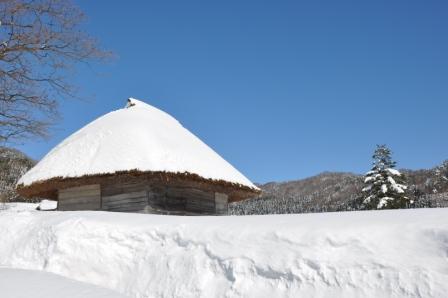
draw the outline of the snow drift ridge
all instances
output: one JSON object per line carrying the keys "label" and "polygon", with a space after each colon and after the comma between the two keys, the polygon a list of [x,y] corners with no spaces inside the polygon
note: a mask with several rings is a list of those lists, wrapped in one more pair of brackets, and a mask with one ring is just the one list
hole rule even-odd
{"label": "snow drift ridge", "polygon": [[0,266],[49,271],[63,276],[109,288],[133,297],[373,297],[445,297],[448,290],[448,209],[425,209],[371,212],[331,213],[324,214],[235,217],[184,217],[94,212],[69,212],[5,211],[0,213],[0,232],[2,239],[0,246]]}

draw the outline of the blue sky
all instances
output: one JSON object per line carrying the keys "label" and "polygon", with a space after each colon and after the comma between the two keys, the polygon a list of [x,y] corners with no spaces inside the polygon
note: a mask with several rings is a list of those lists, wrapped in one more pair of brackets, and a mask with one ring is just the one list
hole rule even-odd
{"label": "blue sky", "polygon": [[76,1],[89,17],[85,29],[98,38],[104,47],[115,52],[117,59],[106,65],[81,66],[73,79],[80,88],[84,101],[73,100],[61,102],[62,117],[49,140],[37,142],[28,141],[18,147],[34,158],[39,159],[64,138],[101,115],[124,106],[127,97],[139,98],[168,112],[252,180],[256,182],[288,180],[306,177],[325,171],[349,171],[360,173],[370,169],[370,157],[377,143],[386,143],[391,147],[399,166],[412,169],[433,167],[448,157],[447,117],[448,105],[448,1],[438,1],[175,1],[83,1]]}

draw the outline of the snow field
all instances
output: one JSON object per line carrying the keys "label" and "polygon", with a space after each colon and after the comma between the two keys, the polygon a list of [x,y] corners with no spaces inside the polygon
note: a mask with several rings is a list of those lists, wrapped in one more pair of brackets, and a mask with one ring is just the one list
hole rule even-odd
{"label": "snow field", "polygon": [[75,281],[53,274],[40,271],[35,271],[16,269],[4,268],[0,268],[0,285],[1,297],[8,298],[68,298],[126,298],[124,296],[109,290],[77,281]]}
{"label": "snow field", "polygon": [[44,212],[12,209],[0,212],[0,266],[46,271],[111,289],[132,297],[448,297],[448,209],[433,209],[355,212],[294,215],[280,215],[233,217],[184,217],[98,212]]}

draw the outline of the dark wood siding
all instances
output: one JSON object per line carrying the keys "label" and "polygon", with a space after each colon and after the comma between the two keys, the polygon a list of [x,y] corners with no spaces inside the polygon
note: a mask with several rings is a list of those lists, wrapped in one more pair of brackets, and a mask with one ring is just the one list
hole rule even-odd
{"label": "dark wood siding", "polygon": [[109,211],[119,211],[136,212],[144,210],[148,203],[148,199],[147,190],[142,190],[144,191],[130,192],[126,193],[107,196],[102,196],[102,209]]}
{"label": "dark wood siding", "polygon": [[150,213],[171,214],[187,214],[191,215],[198,214],[215,214],[215,208],[214,193],[186,187],[165,187],[159,186],[157,187],[152,187],[148,192],[148,208],[145,210]]}
{"label": "dark wood siding", "polygon": [[163,186],[158,186],[156,187],[151,187],[151,188],[148,192],[148,205],[146,208],[146,212],[150,213],[161,214],[165,214],[166,212],[166,203],[165,196],[166,188]]}
{"label": "dark wood siding", "polygon": [[149,185],[143,181],[136,181],[134,182],[122,183],[116,182],[118,183],[103,184],[101,185],[102,195],[104,196],[108,196],[127,193],[136,192],[145,190],[149,190]]}
{"label": "dark wood siding", "polygon": [[145,212],[145,209],[148,204],[148,194],[149,186],[142,181],[134,181],[126,183],[118,183],[102,184],[102,210],[108,211],[127,212]]}
{"label": "dark wood siding", "polygon": [[101,192],[100,185],[96,184],[94,185],[89,185],[59,190],[58,195],[58,210],[68,211],[73,210],[99,210],[101,206]]}
{"label": "dark wood siding", "polygon": [[100,210],[122,212],[139,212],[144,213],[189,215],[212,214],[217,214],[222,215],[227,213],[228,196],[225,194],[208,191],[185,186],[150,185],[144,181],[139,181],[135,181],[120,183],[111,183],[99,185],[89,185],[61,190],[59,193],[59,210]]}
{"label": "dark wood siding", "polygon": [[171,200],[179,200],[183,201],[183,206],[177,205],[178,208],[183,208],[182,211],[186,213],[193,214],[197,213],[200,214],[214,214],[215,208],[214,196],[212,192],[207,192],[202,190],[184,187],[171,187],[167,189],[166,194],[167,205],[173,201]]}

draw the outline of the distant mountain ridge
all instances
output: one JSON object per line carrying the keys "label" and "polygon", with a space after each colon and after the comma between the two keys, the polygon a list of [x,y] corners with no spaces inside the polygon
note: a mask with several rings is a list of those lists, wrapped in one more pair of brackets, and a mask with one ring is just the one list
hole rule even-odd
{"label": "distant mountain ridge", "polygon": [[[291,213],[301,213],[318,212],[355,210],[354,200],[359,197],[364,184],[362,175],[343,172],[324,172],[322,173],[305,179],[282,182],[271,182],[256,185],[264,191],[259,198],[230,204],[229,213],[235,215]],[[415,201],[419,201],[417,206],[426,206],[439,207],[448,206],[448,185],[436,192],[435,190],[436,176],[436,168],[433,169],[411,170],[406,169],[400,170],[406,177],[409,188],[409,195]]]}
{"label": "distant mountain ridge", "polygon": [[258,185],[263,192],[260,198],[230,204],[229,210],[230,214],[238,215],[249,214],[268,214],[322,212],[329,211],[344,210],[347,202],[356,198],[357,194],[361,191],[363,183],[362,176],[351,173],[339,172],[324,172],[322,173],[305,179],[282,182],[269,182],[265,184]]}

